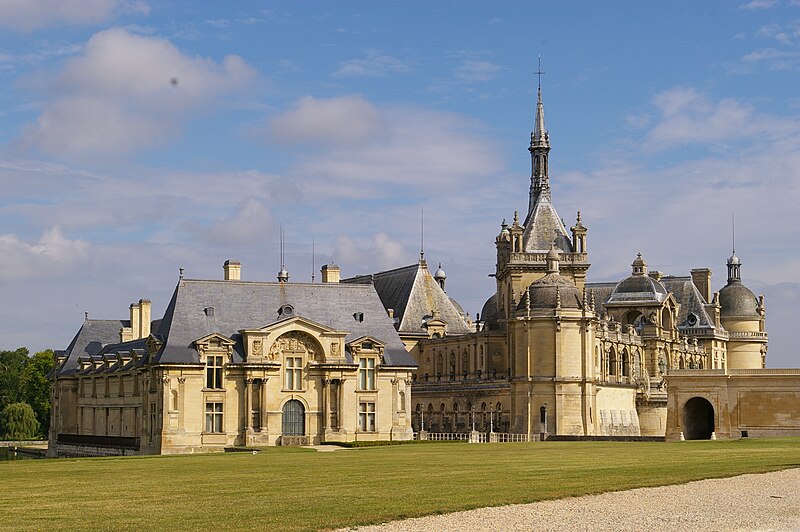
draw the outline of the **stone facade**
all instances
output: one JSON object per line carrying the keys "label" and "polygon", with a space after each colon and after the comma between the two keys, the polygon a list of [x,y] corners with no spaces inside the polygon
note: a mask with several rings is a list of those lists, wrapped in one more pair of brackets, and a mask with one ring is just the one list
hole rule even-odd
{"label": "stone facade", "polygon": [[667,442],[684,439],[736,439],[744,437],[771,437],[800,436],[800,369],[728,369],[730,370],[672,371],[667,377],[667,384],[670,389],[666,433]]}
{"label": "stone facade", "polygon": [[344,441],[405,440],[412,438],[410,419],[411,377],[414,365],[371,285],[339,285],[336,277],[323,275],[329,282],[320,284],[243,282],[239,278],[240,267],[232,275],[226,262],[226,281],[180,280],[163,319],[150,323],[150,301],[144,300],[130,306],[131,320],[86,320],[68,349],[57,354],[58,367],[54,376],[50,455],[161,454],[215,451],[232,446],[304,445]]}

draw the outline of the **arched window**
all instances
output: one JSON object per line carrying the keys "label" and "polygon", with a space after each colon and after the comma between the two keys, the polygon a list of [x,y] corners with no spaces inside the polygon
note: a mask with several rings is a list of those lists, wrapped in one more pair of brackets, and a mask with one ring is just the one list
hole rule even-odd
{"label": "arched window", "polygon": [[616,353],[613,347],[609,348],[608,355],[608,375],[617,375],[617,360]]}
{"label": "arched window", "polygon": [[627,349],[623,349],[621,354],[622,360],[622,376],[626,377],[630,376],[629,357]]}

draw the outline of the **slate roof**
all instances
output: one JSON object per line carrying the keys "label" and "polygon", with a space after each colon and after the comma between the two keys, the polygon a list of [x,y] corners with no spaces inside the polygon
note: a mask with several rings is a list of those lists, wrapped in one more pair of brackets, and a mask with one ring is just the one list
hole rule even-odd
{"label": "slate roof", "polygon": [[663,303],[667,298],[668,294],[666,288],[658,281],[647,275],[641,274],[635,274],[618,283],[613,291],[605,301],[604,305],[615,304],[639,304]]}
{"label": "slate roof", "polygon": [[[581,293],[572,282],[560,276],[559,273],[550,273],[535,281],[528,287],[529,301],[530,308],[535,309],[548,309],[555,308],[559,299],[561,308],[578,309],[583,308]],[[524,310],[526,306],[525,298],[522,298],[517,308],[519,310]]]}
{"label": "slate roof", "polygon": [[[213,333],[225,335],[235,341],[233,362],[241,362],[244,354],[239,330],[261,328],[288,318],[278,315],[279,308],[287,304],[293,307],[292,317],[301,317],[336,330],[347,331],[346,342],[365,336],[371,336],[385,344],[384,359],[386,365],[412,366],[417,365],[404,347],[374,288],[368,285],[329,283],[277,283],[237,281],[180,280],[157,334],[164,339],[165,344],[154,360],[161,363],[196,363],[200,360],[193,346],[194,341]],[[355,313],[363,314],[363,321],[356,320]]]}
{"label": "slate roof", "polygon": [[[239,330],[261,328],[288,318],[278,314],[278,309],[287,304],[293,307],[292,317],[301,317],[336,330],[350,332],[345,338],[346,343],[368,335],[385,344],[384,363],[388,366],[417,366],[403,344],[372,285],[325,283],[320,284],[200,280],[181,279],[178,283],[163,318],[152,322],[152,334],[165,344],[154,356],[152,363],[195,364],[201,362],[192,342],[217,332],[234,340],[233,363],[243,362],[244,348]],[[86,320],[65,352],[67,359],[58,374],[73,373],[79,370],[79,358],[98,358],[107,353],[128,353],[146,350],[146,339],[119,342],[119,328],[130,326],[129,322],[120,320]]]}
{"label": "slate roof", "polygon": [[446,322],[445,331],[448,335],[468,334],[473,330],[466,321],[460,306],[448,297],[430,273],[424,260],[417,263],[396,269],[345,279],[341,283],[350,284],[372,283],[386,309],[393,309],[397,324],[397,330],[402,333],[427,333],[424,324],[432,315],[432,311],[438,311],[439,317]]}
{"label": "slate roof", "polygon": [[[678,326],[681,327],[689,326],[696,327],[714,328],[714,323],[705,308],[704,299],[692,281],[691,277],[666,276],[662,278],[661,282],[672,295],[680,306],[678,314]],[[691,326],[688,322],[688,317],[690,313],[694,314],[697,318],[697,323]]]}
{"label": "slate roof", "polygon": [[523,246],[525,252],[547,252],[554,242],[556,247],[563,252],[573,253],[572,243],[565,227],[552,203],[541,197],[534,206],[532,211],[526,220],[523,235]]}
{"label": "slate roof", "polygon": [[760,318],[758,311],[758,300],[752,291],[744,285],[739,280],[729,280],[728,284],[720,290],[721,317],[743,317]]}
{"label": "slate roof", "polygon": [[119,343],[121,328],[130,326],[130,322],[126,320],[106,320],[86,319],[77,333],[64,352],[67,357],[65,364],[59,369],[59,374],[72,373],[79,369],[78,357],[89,357],[99,354],[105,345]]}

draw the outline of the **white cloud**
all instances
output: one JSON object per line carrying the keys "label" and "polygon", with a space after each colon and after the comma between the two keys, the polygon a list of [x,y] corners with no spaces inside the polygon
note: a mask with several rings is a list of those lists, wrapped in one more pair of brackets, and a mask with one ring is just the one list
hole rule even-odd
{"label": "white cloud", "polygon": [[14,234],[6,234],[0,235],[0,281],[7,281],[17,279],[54,275],[71,266],[84,260],[88,257],[89,246],[87,242],[79,240],[71,240],[65,237],[60,227],[56,226],[42,234],[41,238],[36,243],[27,243]]}
{"label": "white cloud", "polygon": [[341,235],[336,238],[332,255],[335,261],[347,269],[358,271],[373,271],[391,269],[408,263],[411,259],[410,255],[402,244],[383,232],[373,234],[369,241],[357,241],[347,235]]}
{"label": "white cloud", "polygon": [[264,202],[251,198],[236,205],[231,215],[227,217],[214,219],[210,223],[194,225],[193,232],[198,239],[216,246],[233,246],[246,244],[263,239],[264,235],[269,234],[272,229],[272,217]]}
{"label": "white cloud", "polygon": [[732,98],[713,101],[693,88],[679,87],[658,93],[653,100],[654,106],[660,115],[657,124],[646,134],[645,147],[651,150],[658,150],[688,143],[712,144],[735,140],[740,141],[750,141],[776,138],[798,129],[796,125],[776,117],[755,113],[752,106]]}
{"label": "white cloud", "polygon": [[489,81],[493,79],[501,72],[502,68],[495,64],[486,61],[472,60],[464,60],[455,71],[456,77],[463,81],[471,83]]}
{"label": "white cloud", "polygon": [[750,2],[740,5],[740,9],[750,10],[769,9],[777,5],[777,0],[751,0]]}
{"label": "white cloud", "polygon": [[206,58],[186,56],[167,40],[133,34],[123,29],[116,28],[95,34],[88,42],[82,55],[68,59],[53,85],[53,98],[48,101],[36,123],[29,124],[23,135],[22,142],[58,156],[80,159],[118,155],[161,143],[175,135],[190,111],[203,111],[217,97],[244,88],[254,76],[253,70],[238,56],[227,56],[220,64]]}
{"label": "white cloud", "polygon": [[800,51],[778,50],[771,48],[767,48],[754,51],[742,57],[743,61],[749,64],[766,64],[770,70],[778,70],[782,71],[789,70],[800,70]]}
{"label": "white cloud", "polygon": [[130,13],[148,16],[150,9],[147,3],[139,1],[109,0],[1,0],[0,5],[0,26],[17,31],[31,31],[40,28],[67,24],[80,25],[91,25],[98,24],[108,21],[115,15],[121,13]]}
{"label": "white cloud", "polygon": [[480,133],[480,125],[456,114],[409,106],[376,106],[357,95],[323,100],[304,98],[290,111],[272,120],[269,127],[272,135],[298,144],[317,143],[320,149],[305,151],[289,174],[306,183],[317,183],[318,187],[308,186],[310,194],[325,192],[334,197],[354,197],[395,196],[392,186],[403,185],[410,194],[427,194],[454,186],[465,186],[496,172],[501,166],[495,145]]}
{"label": "white cloud", "polygon": [[325,99],[316,99],[312,97],[305,97],[298,101],[292,109],[274,118],[268,126],[272,137],[282,142],[299,143],[346,144],[361,143],[381,137],[386,125],[383,118],[375,106],[359,95]]}
{"label": "white cloud", "polygon": [[339,69],[333,73],[333,77],[381,77],[390,74],[402,74],[410,72],[411,68],[401,60],[376,50],[368,50],[363,58],[352,59],[341,63]]}

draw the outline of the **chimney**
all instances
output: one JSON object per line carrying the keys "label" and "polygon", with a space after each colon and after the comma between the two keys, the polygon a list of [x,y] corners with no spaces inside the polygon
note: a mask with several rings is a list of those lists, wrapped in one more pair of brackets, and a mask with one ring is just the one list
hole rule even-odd
{"label": "chimney", "polygon": [[138,338],[148,338],[151,332],[151,301],[148,299],[140,299],[138,304],[139,310],[139,325]]}
{"label": "chimney", "polygon": [[653,270],[648,273],[648,276],[657,281],[661,280],[663,276],[662,272],[657,270]]}
{"label": "chimney", "polygon": [[339,283],[341,270],[336,264],[330,263],[322,266],[321,270],[322,278],[322,283]]}
{"label": "chimney", "polygon": [[224,280],[234,280],[238,281],[241,277],[241,265],[240,261],[236,260],[226,260],[223,267],[224,269]]}
{"label": "chimney", "polygon": [[130,314],[130,334],[126,336],[128,336],[128,341],[137,339],[140,337],[138,336],[140,329],[140,308],[139,304],[133,303],[129,306]]}
{"label": "chimney", "polygon": [[712,271],[708,268],[700,268],[698,269],[692,269],[691,272],[692,282],[705,300],[706,303],[710,303],[712,299],[711,282]]}

